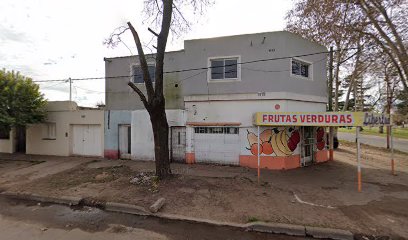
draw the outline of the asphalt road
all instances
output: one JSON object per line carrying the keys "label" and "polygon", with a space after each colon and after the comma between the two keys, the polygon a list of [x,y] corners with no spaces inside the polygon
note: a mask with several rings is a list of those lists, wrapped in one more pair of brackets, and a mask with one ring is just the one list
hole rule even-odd
{"label": "asphalt road", "polygon": [[[386,137],[377,136],[373,135],[368,135],[360,134],[360,142],[364,144],[370,145],[378,147],[386,147]],[[408,140],[404,139],[394,138],[394,149],[408,153]],[[337,135],[339,140],[344,140],[352,142],[355,142],[355,135],[354,133],[350,133],[338,132]]]}
{"label": "asphalt road", "polygon": [[123,240],[138,239],[154,240],[181,239],[252,239],[299,240],[303,238],[242,231],[238,229],[227,227],[216,227],[205,224],[189,223],[178,221],[172,221],[149,217],[144,217],[132,215],[106,212],[100,209],[87,207],[75,208],[59,205],[40,205],[34,202],[18,201],[0,197],[0,239],[14,240],[29,239],[56,240],[69,240],[73,239],[80,240],[102,240],[119,239]]}

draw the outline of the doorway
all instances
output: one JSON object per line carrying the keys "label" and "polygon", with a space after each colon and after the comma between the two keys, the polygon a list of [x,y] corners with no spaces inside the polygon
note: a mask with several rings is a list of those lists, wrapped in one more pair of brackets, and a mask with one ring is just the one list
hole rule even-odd
{"label": "doorway", "polygon": [[26,127],[24,126],[19,126],[17,127],[16,128],[16,152],[21,153],[26,153]]}
{"label": "doorway", "polygon": [[170,128],[170,158],[172,162],[185,162],[185,158],[186,140],[186,128],[184,127],[174,126]]}
{"label": "doorway", "polygon": [[312,164],[314,160],[314,152],[315,140],[314,127],[306,126],[302,128],[302,156],[301,165],[304,166],[308,166]]}
{"label": "doorway", "polygon": [[131,126],[129,125],[119,125],[119,158],[122,159],[131,159]]}

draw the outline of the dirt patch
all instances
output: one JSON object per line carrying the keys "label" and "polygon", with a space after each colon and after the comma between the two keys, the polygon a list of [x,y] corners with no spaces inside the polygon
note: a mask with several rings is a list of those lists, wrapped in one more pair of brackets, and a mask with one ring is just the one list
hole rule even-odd
{"label": "dirt patch", "polygon": [[83,167],[78,167],[80,168],[70,170],[50,177],[51,182],[50,184],[56,188],[65,189],[85,183],[105,183],[114,181],[122,177],[126,177],[130,176],[131,172],[129,167],[125,166],[113,166],[115,167],[110,167],[91,169]]}
{"label": "dirt patch", "polygon": [[23,184],[14,186],[14,190],[54,196],[76,196],[83,197],[93,206],[103,205],[107,201],[135,204],[147,208],[160,197],[166,198],[166,203],[161,211],[167,213],[224,221],[244,223],[257,220],[346,229],[378,236],[378,234],[408,237],[408,233],[404,226],[408,220],[408,213],[403,208],[408,205],[408,165],[406,155],[395,153],[398,175],[394,176],[390,174],[389,153],[376,148],[362,147],[363,179],[363,192],[358,194],[356,181],[357,175],[355,149],[352,144],[348,145],[343,144],[335,154],[335,161],[287,171],[261,171],[261,184],[257,183],[256,170],[237,167],[206,165],[195,165],[173,164],[172,168],[178,173],[163,181],[154,181],[148,173],[154,168],[153,162],[131,161],[117,161],[99,160],[80,165],[68,170]]}
{"label": "dirt patch", "polygon": [[[397,239],[402,236],[408,236],[408,231],[406,228],[406,221],[408,218],[408,200],[389,197],[385,197],[379,201],[373,201],[366,205],[362,206],[345,206],[340,208],[343,213],[351,220],[365,229],[370,229],[370,233],[374,236],[382,236],[386,234],[390,234],[392,238]],[[371,224],[375,220],[377,224]],[[400,234],[395,234],[394,232],[398,232]],[[361,220],[365,218],[365,222]]]}
{"label": "dirt patch", "polygon": [[25,185],[23,188],[30,188],[37,191],[42,192],[47,192],[47,190],[52,189],[56,191],[61,191],[76,187],[83,184],[94,183],[106,183],[111,182],[123,177],[131,177],[131,169],[127,166],[118,166],[99,168],[87,168],[86,165],[80,165],[80,166],[43,178],[41,178]]}

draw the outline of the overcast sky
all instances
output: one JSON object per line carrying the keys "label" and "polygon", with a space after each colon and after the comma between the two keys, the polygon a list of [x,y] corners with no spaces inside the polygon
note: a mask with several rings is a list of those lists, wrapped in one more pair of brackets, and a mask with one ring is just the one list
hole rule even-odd
{"label": "overcast sky", "polygon": [[[104,46],[103,42],[115,28],[124,25],[130,20],[137,28],[143,42],[148,43],[153,35],[147,31],[148,25],[141,24],[144,18],[141,13],[143,8],[143,0],[67,0],[63,1],[49,0],[0,0],[0,68],[19,71],[23,74],[37,80],[61,79],[91,77],[104,77],[104,57],[112,57],[128,55],[137,52],[133,45],[130,32],[124,36],[125,42],[130,50],[122,44],[113,49]],[[226,0],[215,0],[215,4],[206,10],[205,15],[199,18],[199,22],[193,24],[190,32],[176,39],[169,39],[167,50],[183,49],[183,40],[250,33],[284,30],[285,24],[284,16],[292,5],[292,0],[254,0],[248,1]],[[104,102],[104,80],[74,81],[73,99],[81,105],[86,106],[94,106],[98,102]],[[48,100],[69,100],[69,84],[64,82],[47,82],[41,84],[41,90]],[[154,40],[150,45],[155,45]]]}

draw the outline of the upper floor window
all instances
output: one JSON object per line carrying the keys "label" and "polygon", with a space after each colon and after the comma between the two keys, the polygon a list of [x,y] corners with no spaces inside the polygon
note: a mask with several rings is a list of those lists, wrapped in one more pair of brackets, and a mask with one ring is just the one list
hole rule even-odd
{"label": "upper floor window", "polygon": [[[133,83],[144,83],[143,76],[143,72],[140,65],[133,65],[132,68],[132,79]],[[155,65],[153,64],[148,64],[148,68],[149,72],[152,82],[154,82],[155,78]]]}
{"label": "upper floor window", "polygon": [[209,80],[235,80],[239,79],[239,69],[238,67],[239,57],[228,57],[226,58],[212,58],[209,60],[210,64],[210,76]]}
{"label": "upper floor window", "polygon": [[309,78],[310,74],[310,68],[311,64],[296,59],[292,59],[291,64],[291,69],[292,75],[295,75],[307,78]]}

